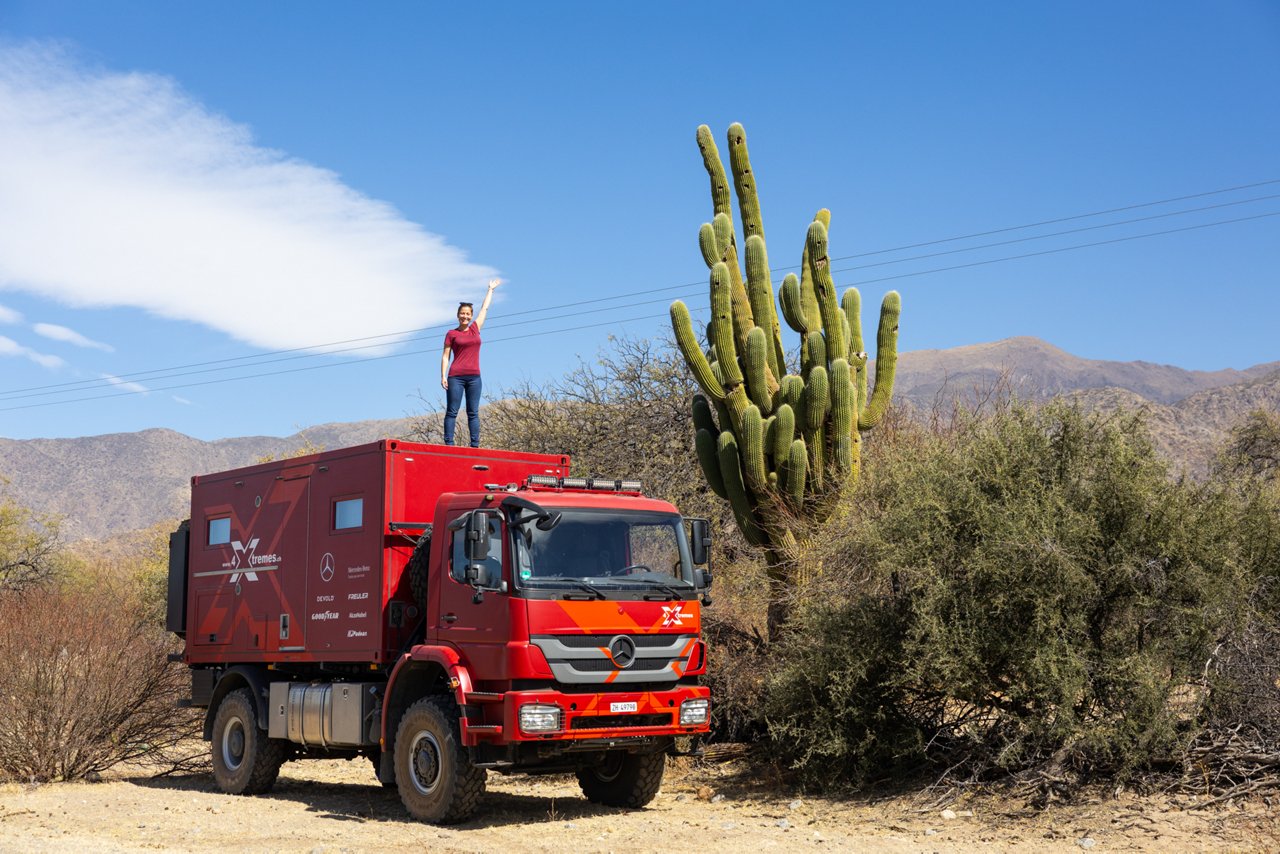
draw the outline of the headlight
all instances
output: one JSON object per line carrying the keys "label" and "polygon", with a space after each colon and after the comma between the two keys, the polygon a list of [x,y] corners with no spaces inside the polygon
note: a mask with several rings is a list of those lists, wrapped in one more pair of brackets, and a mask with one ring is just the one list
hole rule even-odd
{"label": "headlight", "polygon": [[701,725],[708,722],[709,708],[709,699],[692,699],[682,702],[680,709],[679,723],[683,726]]}
{"label": "headlight", "polygon": [[555,732],[561,729],[561,708],[555,705],[533,704],[528,704],[520,707],[519,712],[519,726],[522,731],[530,733]]}

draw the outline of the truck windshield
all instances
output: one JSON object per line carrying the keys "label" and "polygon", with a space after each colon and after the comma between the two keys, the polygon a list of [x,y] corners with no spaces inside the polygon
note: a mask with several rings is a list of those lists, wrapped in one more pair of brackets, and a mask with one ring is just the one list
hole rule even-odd
{"label": "truck windshield", "polygon": [[592,594],[598,590],[632,590],[667,598],[683,598],[693,592],[691,559],[681,516],[673,514],[566,509],[562,511],[561,522],[549,531],[539,530],[533,523],[516,528],[516,573],[520,587]]}

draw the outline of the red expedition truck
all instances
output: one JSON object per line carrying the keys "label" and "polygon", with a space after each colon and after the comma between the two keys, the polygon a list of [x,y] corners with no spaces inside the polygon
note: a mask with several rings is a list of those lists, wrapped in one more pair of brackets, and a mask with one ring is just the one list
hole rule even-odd
{"label": "red expedition truck", "polygon": [[666,754],[709,729],[709,690],[698,683],[707,659],[700,633],[700,605],[707,603],[709,534],[707,520],[683,520],[673,505],[643,496],[638,481],[568,478],[569,457],[385,441],[192,478],[191,518],[171,536],[167,627],[185,639],[183,659],[192,672],[191,704],[204,708],[216,782],[225,793],[261,793],[271,789],[283,761],[309,757],[369,757],[382,784],[396,787],[410,815],[439,823],[465,820],[476,810],[487,772],[576,773],[586,798],[605,804],[637,808],[651,801],[661,784]]}

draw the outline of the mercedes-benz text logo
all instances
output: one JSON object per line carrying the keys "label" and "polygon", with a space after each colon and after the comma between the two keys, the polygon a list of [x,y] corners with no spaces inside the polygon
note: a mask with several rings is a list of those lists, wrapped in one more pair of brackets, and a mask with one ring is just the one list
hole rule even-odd
{"label": "mercedes-benz text logo", "polygon": [[321,563],[320,572],[322,580],[326,582],[330,581],[334,573],[334,556],[330,553],[324,553]]}
{"label": "mercedes-benz text logo", "polygon": [[630,667],[636,657],[636,647],[631,638],[625,635],[619,635],[612,639],[609,646],[609,651],[612,662],[618,667],[624,669]]}

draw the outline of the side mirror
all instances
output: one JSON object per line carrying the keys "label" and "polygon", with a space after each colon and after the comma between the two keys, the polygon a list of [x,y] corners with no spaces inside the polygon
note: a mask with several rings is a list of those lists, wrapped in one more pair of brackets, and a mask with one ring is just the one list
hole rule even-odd
{"label": "side mirror", "polygon": [[708,519],[697,518],[690,520],[692,562],[697,566],[704,566],[708,565],[710,558],[711,539],[710,532],[710,523]]}
{"label": "side mirror", "polygon": [[[480,511],[472,511],[467,517],[465,537],[465,554],[469,562],[477,562],[487,560],[489,553],[489,515]],[[468,582],[472,580],[472,572],[475,567],[468,566],[466,571]]]}

